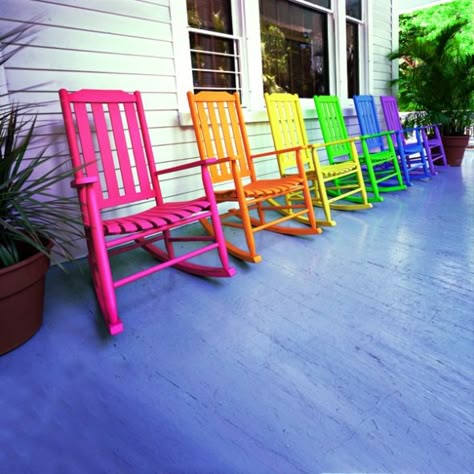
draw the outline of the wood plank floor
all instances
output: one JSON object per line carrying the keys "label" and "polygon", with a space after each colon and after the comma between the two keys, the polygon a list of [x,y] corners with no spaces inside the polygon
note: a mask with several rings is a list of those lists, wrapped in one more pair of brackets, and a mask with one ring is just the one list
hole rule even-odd
{"label": "wood plank floor", "polygon": [[[439,168],[439,175],[428,181],[417,182],[407,191],[389,195],[373,209],[356,213],[336,213],[337,226],[311,238],[295,238],[262,232],[257,239],[264,259],[260,265],[248,265],[232,260],[239,273],[232,279],[208,281],[170,269],[120,289],[118,295],[125,332],[114,338],[108,336],[100,319],[84,261],[66,275],[53,267],[48,275],[44,326],[26,345],[0,358],[0,474],[191,473],[392,473],[463,474],[474,473],[474,151],[469,151],[461,168]],[[141,256],[121,266],[140,264]]]}

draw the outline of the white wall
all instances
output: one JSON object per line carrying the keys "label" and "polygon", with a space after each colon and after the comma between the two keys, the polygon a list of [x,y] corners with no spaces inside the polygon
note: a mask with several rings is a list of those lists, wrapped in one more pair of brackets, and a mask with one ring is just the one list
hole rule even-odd
{"label": "white wall", "polygon": [[[198,158],[192,127],[180,127],[178,119],[178,102],[173,51],[181,46],[172,42],[169,0],[0,0],[0,34],[23,22],[31,22],[37,26],[37,33],[33,43],[21,51],[6,64],[5,73],[8,89],[15,99],[38,104],[38,135],[48,148],[47,153],[60,161],[68,158],[57,92],[61,88],[76,90],[82,88],[109,88],[142,91],[156,159],[159,167]],[[390,92],[386,84],[391,75],[391,64],[385,59],[392,46],[392,18],[391,1],[373,1],[369,18],[373,27],[371,35],[370,58],[369,89],[363,92],[378,95]],[[260,122],[249,126],[251,140],[255,150],[270,147],[271,139],[268,124]],[[166,181],[163,188],[166,196],[178,195],[182,192],[173,181]],[[310,137],[319,138],[317,122],[308,121]],[[353,117],[348,117],[352,133],[358,133]],[[73,191],[64,183],[60,191],[72,195]],[[192,191],[198,183],[191,178],[187,183]],[[353,109],[349,107],[347,113],[353,116]],[[83,246],[78,254],[84,254]]]}
{"label": "white wall", "polygon": [[[156,158],[160,167],[195,158],[197,153],[191,128],[185,131],[178,129],[176,85],[169,5],[169,0],[47,0],[0,0],[0,32],[8,31],[22,22],[34,23],[37,31],[33,43],[19,52],[5,64],[4,75],[12,100],[38,104],[34,111],[38,113],[37,129],[38,147],[47,146],[47,154],[55,157],[51,166],[69,158],[58,97],[59,88],[74,90],[82,88],[110,88],[130,91],[138,90],[142,92]],[[178,194],[175,182],[165,181],[164,192],[168,195]],[[75,195],[67,182],[60,186],[61,193]],[[84,254],[84,245],[78,251],[79,256]],[[192,181],[188,183],[191,190],[196,186]]]}

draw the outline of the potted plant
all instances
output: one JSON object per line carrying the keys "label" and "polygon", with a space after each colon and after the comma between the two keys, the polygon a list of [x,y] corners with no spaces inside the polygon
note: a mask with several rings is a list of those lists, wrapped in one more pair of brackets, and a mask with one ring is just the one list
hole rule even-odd
{"label": "potted plant", "polygon": [[[449,164],[459,166],[469,140],[468,129],[474,125],[474,48],[472,44],[473,27],[466,12],[470,12],[469,0],[457,0],[451,3],[424,10],[419,14],[413,14],[401,19],[400,46],[398,50],[390,54],[388,58],[400,60],[400,77],[391,83],[397,83],[399,87],[399,102],[401,110],[413,112],[407,116],[409,122],[421,125],[438,124]],[[452,145],[458,153],[452,154]]]}
{"label": "potted plant", "polygon": [[[72,258],[69,248],[70,241],[82,235],[77,217],[77,203],[74,198],[61,196],[53,188],[62,180],[71,176],[72,171],[69,166],[64,170],[63,163],[56,163],[56,157],[47,155],[44,148],[37,153],[34,136],[36,117],[31,118],[32,106],[9,103],[9,94],[4,94],[0,111],[0,355],[12,350],[30,338],[39,328],[42,322],[45,274],[48,270],[53,251],[61,253],[63,258]],[[0,36],[0,67],[21,47],[13,46],[16,41],[24,40],[31,32],[25,27],[19,27]]]}

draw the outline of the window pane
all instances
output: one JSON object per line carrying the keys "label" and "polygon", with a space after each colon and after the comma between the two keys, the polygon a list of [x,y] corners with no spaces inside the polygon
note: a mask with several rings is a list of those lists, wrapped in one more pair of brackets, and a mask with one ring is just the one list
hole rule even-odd
{"label": "window pane", "polygon": [[202,90],[217,89],[231,91],[240,91],[239,43],[237,38],[232,35],[232,21],[230,0],[187,0],[188,24],[193,29],[189,33],[194,88],[195,92]]}
{"label": "window pane", "polygon": [[346,0],[346,15],[358,19],[362,19],[361,2],[361,0]]}
{"label": "window pane", "polygon": [[222,88],[235,90],[236,86],[236,79],[235,75],[236,67],[236,57],[234,49],[234,41],[230,39],[224,39],[203,34],[190,33],[191,51],[191,58],[192,62],[194,86],[197,88]]}
{"label": "window pane", "polygon": [[359,45],[358,24],[356,23],[346,22],[347,48],[347,67],[348,89],[348,97],[350,98],[359,93]]}
{"label": "window pane", "polygon": [[188,23],[190,27],[222,33],[232,34],[232,22],[230,0],[187,0]]}
{"label": "window pane", "polygon": [[284,91],[298,94],[301,98],[310,98],[316,95],[329,94],[327,38],[327,15],[312,9],[291,3],[286,0],[260,0],[260,11],[263,73],[264,88],[266,92]]}

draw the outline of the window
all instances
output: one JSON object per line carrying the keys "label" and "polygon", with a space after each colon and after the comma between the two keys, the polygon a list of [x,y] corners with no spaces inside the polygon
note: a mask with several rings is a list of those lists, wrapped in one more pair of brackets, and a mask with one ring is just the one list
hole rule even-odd
{"label": "window", "polygon": [[179,110],[185,112],[188,108],[184,91],[216,90],[239,91],[244,106],[257,113],[264,112],[263,91],[284,91],[297,94],[302,98],[310,98],[314,95],[333,94],[342,98],[363,92],[367,80],[366,31],[366,0],[258,0],[171,0],[170,5],[173,22],[173,31],[178,89]]}
{"label": "window", "polygon": [[362,11],[361,0],[346,0],[346,50],[347,72],[347,82],[348,86],[347,95],[350,98],[359,93],[360,89],[360,75],[359,32],[362,16]]}
{"label": "window", "polygon": [[193,82],[195,92],[205,89],[235,91],[241,91],[240,56],[240,39],[233,35],[231,0],[187,0],[187,11]]}
{"label": "window", "polygon": [[[262,49],[262,62],[264,89],[267,92],[287,92],[296,93],[303,98],[310,98],[317,94],[329,94],[328,41],[328,13],[285,0],[260,0],[260,22]],[[329,6],[329,1],[311,1],[318,5]]]}

